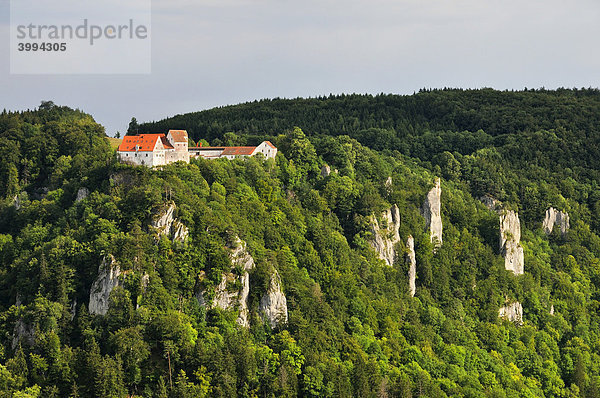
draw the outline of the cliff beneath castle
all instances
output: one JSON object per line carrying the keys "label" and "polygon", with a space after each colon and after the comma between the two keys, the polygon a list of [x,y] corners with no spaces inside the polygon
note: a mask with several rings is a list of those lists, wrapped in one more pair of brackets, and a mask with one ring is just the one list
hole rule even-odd
{"label": "cliff beneath castle", "polygon": [[189,229],[181,222],[174,217],[175,212],[177,208],[175,203],[169,203],[156,211],[150,222],[150,226],[157,235],[159,240],[163,235],[174,242],[184,242],[187,238],[189,234]]}

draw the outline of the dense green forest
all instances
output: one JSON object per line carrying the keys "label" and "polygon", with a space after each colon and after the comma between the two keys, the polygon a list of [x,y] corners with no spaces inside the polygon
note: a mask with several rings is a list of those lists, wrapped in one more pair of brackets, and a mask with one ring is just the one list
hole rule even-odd
{"label": "dense green forest", "polygon": [[[187,129],[192,139],[216,145],[244,145],[269,139],[280,149],[276,159],[194,160],[153,170],[119,163],[100,126],[88,114],[45,102],[36,110],[0,114],[0,397],[292,397],[600,397],[600,194],[597,186],[600,175],[600,93],[597,89],[507,92],[489,90],[426,90],[411,96],[335,96],[311,99],[267,100],[199,112],[139,126],[140,132]],[[229,292],[240,290],[239,277],[245,271],[231,264],[230,245],[239,236],[256,264],[250,272],[247,328],[236,323],[240,309],[222,310],[199,299],[202,290],[208,301],[225,273],[234,282],[226,286]],[[479,201],[480,196],[491,195],[520,214],[525,258],[524,276],[506,271],[499,247],[499,219]],[[392,267],[385,264],[370,246],[372,219],[396,203],[400,214],[398,258]],[[443,245],[434,251],[420,208],[436,177],[442,178]],[[90,293],[107,258],[120,265],[119,284],[110,293],[106,315],[90,313]],[[273,327],[259,312],[260,302],[275,271],[280,277],[289,317]],[[167,206],[175,208],[173,216],[189,229],[189,237],[180,241],[160,234],[149,224]],[[546,209],[551,206],[570,214],[568,234],[545,234],[541,228]],[[416,296],[408,294],[407,236],[414,236],[417,266]],[[507,300],[517,300],[523,305],[523,323],[498,318],[498,312]],[[326,177],[320,171],[325,164],[334,171]]]}

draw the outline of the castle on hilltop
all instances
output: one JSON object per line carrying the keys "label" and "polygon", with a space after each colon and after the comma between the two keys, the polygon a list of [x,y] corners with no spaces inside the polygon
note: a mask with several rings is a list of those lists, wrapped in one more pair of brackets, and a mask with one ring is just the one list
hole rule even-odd
{"label": "castle on hilltop", "polygon": [[121,162],[128,163],[150,167],[166,165],[178,161],[189,163],[189,159],[201,157],[208,159],[226,158],[230,159],[254,156],[259,153],[268,158],[275,158],[278,149],[270,142],[266,141],[255,147],[246,146],[242,147],[202,147],[200,142],[197,147],[189,147],[187,130],[169,130],[168,134],[141,134],[133,136],[125,136],[117,150],[118,155]]}

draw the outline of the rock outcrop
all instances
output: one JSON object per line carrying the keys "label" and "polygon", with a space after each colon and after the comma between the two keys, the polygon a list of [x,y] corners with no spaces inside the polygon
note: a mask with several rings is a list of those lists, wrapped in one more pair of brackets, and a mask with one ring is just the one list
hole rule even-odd
{"label": "rock outcrop", "polygon": [[520,244],[521,231],[519,218],[517,213],[511,210],[502,210],[499,215],[500,223],[500,250],[505,259],[505,269],[513,272],[517,275],[520,275],[524,273],[524,257],[523,248]]}
{"label": "rock outcrop", "polygon": [[77,193],[76,202],[79,202],[85,199],[89,196],[89,192],[90,193],[88,189],[84,187],[81,188],[80,187]]}
{"label": "rock outcrop", "polygon": [[559,211],[551,206],[546,212],[544,221],[543,222],[543,229],[546,234],[549,235],[552,233],[554,226],[558,227],[562,236],[565,236],[570,227],[570,219],[568,213]]}
{"label": "rock outcrop", "polygon": [[170,239],[174,242],[184,242],[187,238],[189,234],[188,228],[178,220],[174,218],[174,213],[176,209],[176,205],[172,203],[165,207],[164,207],[157,212],[152,219],[150,225],[156,232],[159,239],[164,236]]}
{"label": "rock outcrop", "polygon": [[409,284],[409,292],[412,298],[415,296],[416,290],[416,259],[414,247],[414,239],[411,234],[408,238],[406,245],[409,252],[406,255],[406,262],[409,268],[408,272]]}
{"label": "rock outcrop", "polygon": [[104,315],[107,313],[109,306],[109,296],[113,289],[120,284],[119,277],[122,274],[120,268],[114,257],[111,255],[108,257],[105,256],[99,268],[97,279],[94,281],[90,290],[89,310],[89,314]]}
{"label": "rock outcrop", "polygon": [[75,318],[76,314],[77,306],[77,299],[74,299],[70,306],[70,317],[71,321]]}
{"label": "rock outcrop", "polygon": [[[247,250],[245,242],[237,237],[233,243],[228,246],[229,254],[232,264],[232,271],[237,268],[242,270],[241,275],[237,275],[232,272],[223,274],[221,281],[215,289],[214,297],[211,303],[207,304],[205,300],[205,292],[198,292],[196,296],[200,305],[212,308],[220,308],[224,310],[228,310],[236,308],[240,311],[237,319],[237,323],[245,327],[249,327],[248,312],[248,298],[250,290],[250,280],[249,271],[254,268],[255,264],[254,259]],[[239,283],[241,287],[237,289],[231,289],[230,287]]]}
{"label": "rock outcrop", "polygon": [[494,198],[488,195],[487,195],[480,197],[480,200],[489,210],[496,211],[500,210],[501,206],[501,202]]}
{"label": "rock outcrop", "polygon": [[506,319],[511,322],[521,325],[523,321],[523,310],[522,306],[520,302],[511,302],[513,303],[508,303],[504,306],[499,309],[499,317]]}
{"label": "rock outcrop", "polygon": [[380,225],[376,217],[372,215],[371,229],[372,239],[370,243],[381,259],[391,266],[394,264],[396,257],[395,245],[400,241],[399,231],[400,221],[400,214],[397,206],[393,205],[391,208],[383,212],[382,217],[382,225]]}
{"label": "rock outcrop", "polygon": [[26,191],[22,191],[22,192],[14,196],[13,201],[12,203],[16,210],[20,210],[23,204],[23,202],[28,200],[29,199],[28,195]]}
{"label": "rock outcrop", "polygon": [[321,169],[321,175],[323,178],[327,177],[331,174],[331,170],[330,166],[326,165],[323,165]]}
{"label": "rock outcrop", "polygon": [[12,349],[15,350],[19,344],[21,342],[30,346],[32,346],[35,342],[36,334],[33,325],[26,323],[21,319],[16,321],[13,331],[11,346]]}
{"label": "rock outcrop", "polygon": [[288,320],[287,300],[281,288],[281,279],[277,271],[273,271],[270,280],[270,285],[266,294],[261,298],[259,306],[259,312],[263,318],[263,320],[266,320],[270,325],[273,328],[280,324],[286,324]]}
{"label": "rock outcrop", "polygon": [[389,176],[386,180],[384,184],[385,192],[388,196],[392,194],[393,188],[393,180],[391,176]]}
{"label": "rock outcrop", "polygon": [[435,185],[428,193],[422,208],[422,212],[426,222],[426,227],[430,233],[431,242],[433,243],[435,248],[436,248],[442,245],[442,233],[443,229],[441,215],[441,186],[440,179],[436,178]]}
{"label": "rock outcrop", "polygon": [[[233,243],[228,246],[232,267],[231,271],[222,275],[221,281],[215,289],[213,299],[207,304],[206,299],[206,291],[200,291],[195,295],[200,305],[210,308],[219,308],[225,310],[238,309],[239,313],[237,323],[244,327],[250,327],[248,301],[250,293],[250,272],[255,266],[254,259],[247,250],[245,242],[236,237]],[[287,300],[281,288],[281,278],[275,270],[271,276],[270,285],[267,292],[261,299],[259,305],[259,314],[273,327],[288,322]],[[234,269],[241,270],[241,274],[235,274]],[[231,289],[234,285],[239,287]]]}
{"label": "rock outcrop", "polygon": [[175,243],[176,241],[180,242],[184,242],[187,238],[189,235],[189,229],[182,223],[176,220],[172,225],[172,239]]}

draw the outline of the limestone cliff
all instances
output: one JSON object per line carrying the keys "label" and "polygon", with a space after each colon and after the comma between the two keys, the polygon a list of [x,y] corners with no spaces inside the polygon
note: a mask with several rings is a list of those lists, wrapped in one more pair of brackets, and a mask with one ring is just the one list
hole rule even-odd
{"label": "limestone cliff", "polygon": [[278,273],[274,269],[270,279],[270,285],[266,294],[264,294],[260,301],[259,312],[264,320],[268,321],[271,327],[273,328],[280,324],[286,324],[288,320],[287,300],[281,288],[281,279]]}
{"label": "limestone cliff", "polygon": [[508,303],[504,306],[499,309],[499,317],[518,324],[522,324],[523,318],[523,310],[522,306],[520,302],[511,302],[513,303]]}
{"label": "limestone cliff", "polygon": [[[208,308],[220,308],[226,310],[237,308],[240,312],[236,322],[245,327],[249,327],[248,312],[248,304],[247,302],[250,290],[250,282],[249,271],[254,268],[255,264],[253,258],[247,250],[245,242],[236,237],[234,241],[228,246],[229,254],[232,264],[232,271],[237,268],[242,270],[241,276],[231,272],[223,274],[221,281],[215,289],[214,297]],[[201,305],[207,305],[204,298],[206,292],[197,292],[197,299]],[[239,281],[240,288],[231,290],[231,286],[237,285]]]}
{"label": "limestone cliff", "polygon": [[391,266],[394,264],[396,257],[395,245],[400,241],[399,231],[400,223],[400,215],[398,206],[394,205],[391,208],[383,212],[381,226],[380,224],[375,216],[372,216],[371,229],[372,238],[370,243],[381,259]]}
{"label": "limestone cliff", "polygon": [[519,218],[517,213],[511,210],[502,210],[499,215],[500,223],[500,250],[505,259],[505,269],[509,270],[519,275],[524,273],[524,255],[522,246],[520,244],[521,231]]}
{"label": "limestone cliff", "polygon": [[552,233],[554,226],[558,227],[562,236],[566,235],[566,234],[570,227],[570,219],[568,213],[559,211],[551,206],[546,212],[544,221],[543,222],[543,229],[546,234],[549,235]]}
{"label": "limestone cliff", "polygon": [[119,277],[122,274],[120,268],[114,257],[111,255],[108,257],[105,256],[99,268],[98,276],[91,286],[90,293],[89,307],[88,309],[90,314],[103,315],[107,313],[109,306],[109,297],[112,290],[120,284]]}
{"label": "limestone cliff", "polygon": [[494,198],[488,195],[487,195],[480,197],[480,201],[490,210],[495,211],[497,211],[501,209],[501,202]]}
{"label": "limestone cliff", "polygon": [[440,179],[436,178],[435,185],[428,193],[422,208],[422,212],[426,222],[426,228],[429,229],[431,241],[436,248],[442,245],[442,233],[443,229],[441,215],[441,186]]}
{"label": "limestone cliff", "polygon": [[416,290],[416,259],[414,247],[414,239],[411,234],[408,238],[406,245],[408,250],[406,257],[406,262],[409,268],[408,272],[409,284],[409,290],[411,297],[414,297]]}
{"label": "limestone cliff", "polygon": [[80,187],[77,193],[76,202],[79,202],[85,199],[89,196],[89,192],[90,193],[88,189],[84,187],[81,188]]}
{"label": "limestone cliff", "polygon": [[16,210],[20,210],[23,204],[23,202],[29,200],[28,195],[26,191],[22,191],[21,193],[14,196],[13,201],[13,206],[14,206]]}
{"label": "limestone cliff", "polygon": [[11,346],[13,350],[17,348],[20,343],[31,346],[35,343],[36,335],[35,329],[33,325],[25,322],[21,319],[16,321],[13,331]]}
{"label": "limestone cliff", "polygon": [[157,212],[155,214],[151,221],[150,225],[156,232],[159,240],[161,236],[165,236],[175,242],[184,242],[189,234],[188,228],[178,220],[174,218],[174,213],[176,209],[176,205],[172,203],[167,206],[162,208]]}

